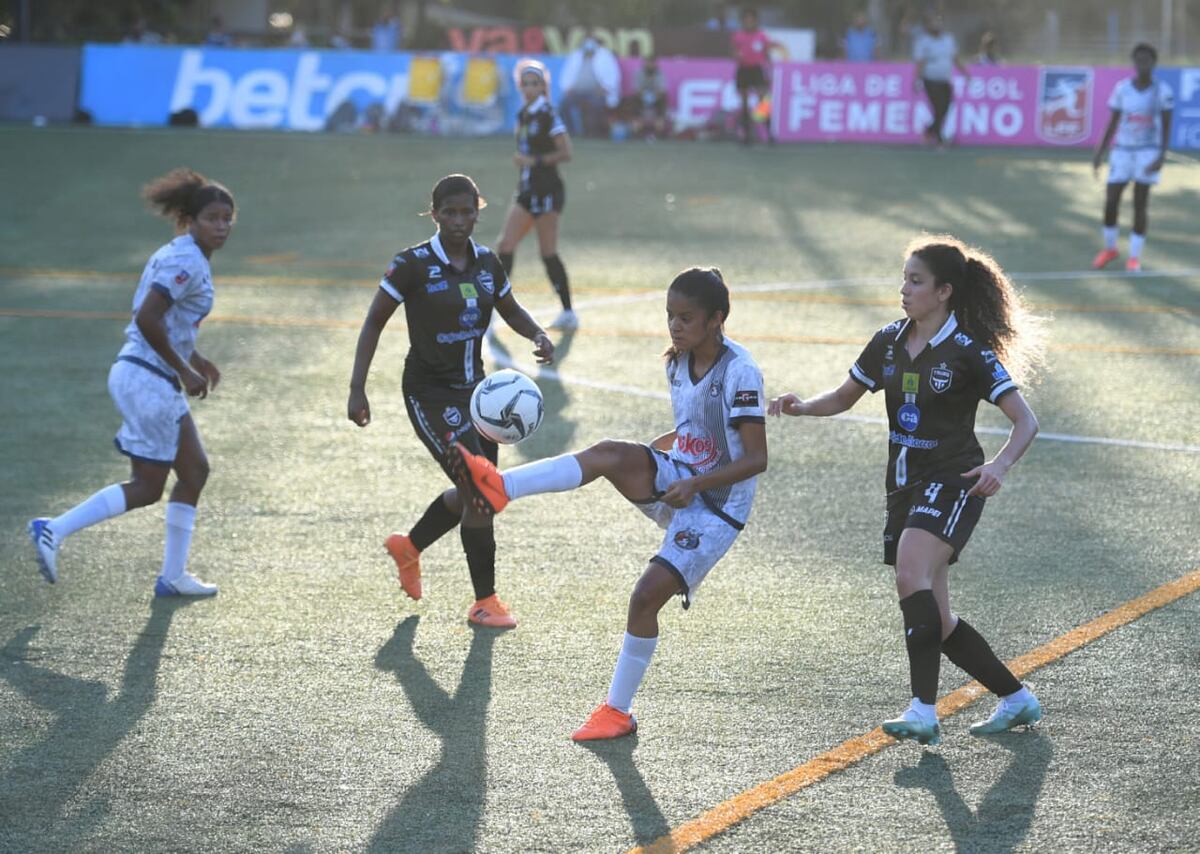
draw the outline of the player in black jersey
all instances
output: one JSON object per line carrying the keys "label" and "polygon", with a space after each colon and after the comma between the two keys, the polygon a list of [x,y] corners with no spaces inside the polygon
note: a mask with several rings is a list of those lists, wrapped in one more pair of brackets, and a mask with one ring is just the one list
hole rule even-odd
{"label": "player in black jersey", "polygon": [[[1039,721],[1042,712],[1036,697],[998,659],[984,639],[949,608],[949,566],[956,561],[981,515],[985,499],[1000,490],[1005,475],[1027,449],[1039,427],[1005,363],[1019,375],[1029,375],[1040,360],[1033,319],[1024,312],[1019,295],[992,257],[943,235],[914,241],[908,248],[900,294],[906,317],[885,326],[871,339],[841,386],[806,400],[789,393],[770,401],[769,414],[831,416],[850,409],[866,391],[885,391],[889,428],[887,519],[884,532],[884,561],[894,567],[906,635],[913,701],[900,718],[883,722],[884,731],[898,738],[913,738],[926,745],[941,740],[935,708],[941,653],[1002,699],[991,717],[970,727],[973,734],[994,733]],[[974,434],[975,411],[981,398],[995,404],[1014,424],[1004,448],[988,462]]]}
{"label": "player in black jersey", "polygon": [[536,229],[539,247],[546,272],[562,304],[562,310],[549,326],[556,329],[573,330],[578,327],[578,318],[572,307],[567,274],[557,251],[559,217],[565,205],[565,187],[556,166],[571,160],[571,142],[565,126],[549,99],[549,76],[545,65],[535,60],[523,60],[516,65],[516,78],[525,102],[517,117],[517,151],[512,158],[519,170],[518,189],[497,242],[497,253],[511,278],[516,248],[532,227]]}
{"label": "player in black jersey", "polygon": [[[398,306],[404,304],[410,344],[403,371],[402,388],[409,417],[418,436],[440,465],[449,445],[458,441],[495,462],[498,446],[476,434],[469,415],[470,393],[484,375],[479,345],[494,308],[514,331],[535,343],[534,355],[541,364],[551,363],[554,347],[547,335],[516,300],[502,264],[486,247],[476,244],[470,237],[484,203],[473,180],[465,175],[451,175],[441,179],[433,189],[430,213],[438,232],[427,241],[397,254],[380,282],[358,339],[348,401],[348,418],[361,427],[370,423],[370,409],[364,385],[381,333]],[[384,545],[397,564],[402,589],[414,600],[422,598],[419,553],[463,521],[460,533],[476,597],[467,617],[473,624],[510,629],[517,623],[495,592],[495,543],[491,517],[478,513],[451,489],[435,498],[408,535],[392,534]]]}

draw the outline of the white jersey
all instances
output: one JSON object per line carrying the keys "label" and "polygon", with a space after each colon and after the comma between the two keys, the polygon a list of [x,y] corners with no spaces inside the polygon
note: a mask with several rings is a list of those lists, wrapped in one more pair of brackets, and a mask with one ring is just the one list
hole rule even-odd
{"label": "white jersey", "polygon": [[[741,458],[745,452],[737,427],[744,422],[765,423],[765,405],[762,373],[747,349],[726,338],[721,353],[703,377],[693,377],[690,357],[669,360],[666,368],[675,422],[676,440],[668,455],[698,474],[706,473]],[[701,493],[705,505],[715,514],[739,529],[747,522],[756,487],[756,476],[736,483]]]}
{"label": "white jersey", "polygon": [[949,82],[952,78],[955,58],[958,52],[956,39],[951,33],[945,31],[936,36],[923,31],[916,37],[913,48],[913,57],[915,61],[924,61],[922,79]]}
{"label": "white jersey", "polygon": [[1154,80],[1148,88],[1140,91],[1134,84],[1135,78],[1126,78],[1115,86],[1107,104],[1111,110],[1121,112],[1114,144],[1115,148],[1129,149],[1142,148],[1161,148],[1163,143],[1162,134],[1162,113],[1174,109],[1174,94],[1169,85],[1159,80]]}
{"label": "white jersey", "polygon": [[[171,305],[163,317],[170,346],[185,362],[193,354],[199,324],[212,310],[214,295],[209,262],[190,233],[175,238],[155,252],[148,261],[133,299],[132,312],[135,318],[148,293],[153,290],[164,296]],[[147,342],[133,319],[125,330],[126,341],[117,359],[134,362],[171,378],[175,378],[175,372]]]}

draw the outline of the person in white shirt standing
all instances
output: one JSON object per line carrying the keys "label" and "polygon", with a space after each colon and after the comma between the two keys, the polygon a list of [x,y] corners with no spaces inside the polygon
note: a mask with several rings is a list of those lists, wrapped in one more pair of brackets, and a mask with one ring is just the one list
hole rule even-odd
{"label": "person in white shirt standing", "polygon": [[1124,187],[1132,180],[1134,184],[1134,218],[1126,270],[1133,272],[1141,271],[1141,254],[1148,226],[1148,203],[1150,188],[1158,183],[1169,143],[1174,96],[1169,85],[1153,76],[1158,51],[1152,46],[1142,42],[1133,48],[1132,57],[1136,75],[1121,81],[1115,86],[1108,103],[1112,114],[1104,135],[1094,154],[1092,167],[1098,172],[1106,150],[1116,137],[1109,158],[1109,169],[1103,223],[1104,248],[1094,257],[1092,269],[1102,269],[1120,256],[1117,247],[1119,206]]}
{"label": "person in white shirt standing", "polygon": [[942,128],[953,98],[952,77],[955,66],[965,76],[969,77],[969,72],[959,57],[957,43],[953,34],[944,30],[940,15],[931,13],[926,15],[924,32],[916,36],[913,48],[916,71],[914,77],[914,90],[919,91],[923,87],[933,111],[931,123],[924,131],[925,140],[941,148],[944,143]]}
{"label": "person in white shirt standing", "polygon": [[131,480],[106,487],[56,518],[33,518],[28,527],[42,576],[52,584],[58,580],[58,552],[67,536],[131,509],[155,504],[161,497],[170,470],[178,476],[166,507],[166,532],[163,565],[154,590],[155,596],[211,596],[218,592],[217,586],[203,582],[186,570],[199,496],[207,479],[209,464],[185,396],[204,398],[221,380],[219,369],[194,348],[199,325],[212,309],[214,295],[209,258],[226,243],[234,222],[235,202],[229,190],[192,170],[179,167],[145,186],[143,196],[156,211],[174,221],[177,236],[150,256],[132,303],[132,319],[125,331],[126,341],[108,375],[109,392],[124,421],[114,440],[117,449],[131,459]]}

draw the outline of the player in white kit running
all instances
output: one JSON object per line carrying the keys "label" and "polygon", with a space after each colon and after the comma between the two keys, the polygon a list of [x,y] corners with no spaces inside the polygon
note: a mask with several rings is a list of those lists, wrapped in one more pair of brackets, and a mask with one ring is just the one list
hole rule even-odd
{"label": "player in white kit running", "polygon": [[577,741],[613,738],[634,733],[638,726],[631,712],[633,697],[647,669],[658,640],[657,614],[673,595],[682,595],[686,609],[709,571],[728,550],[747,521],[756,488],[756,476],[765,470],[768,462],[762,373],[746,349],[723,335],[723,324],[729,313],[729,293],[718,269],[691,268],[677,275],[667,293],[667,319],[672,345],[665,355],[675,427],[649,444],[606,439],[576,454],[567,454],[498,472],[490,461],[453,444],[446,455],[460,492],[483,512],[499,512],[512,500],[535,494],[573,490],[602,476],[667,531],[662,546],[651,559],[630,597],[625,637],[607,698],[572,737]]}
{"label": "player in white kit running", "polygon": [[210,596],[217,593],[217,585],[204,583],[186,570],[198,500],[210,468],[185,396],[203,397],[220,382],[220,370],[194,348],[198,327],[214,303],[209,257],[225,245],[235,218],[235,202],[229,190],[194,171],[180,167],[146,185],[142,196],[162,215],[175,222],[177,236],[153,254],[146,265],[133,300],[132,319],[125,331],[126,341],[109,373],[108,388],[123,421],[114,441],[118,450],[131,459],[131,480],[106,487],[58,517],[32,519],[28,527],[42,575],[52,584],[58,580],[58,552],[68,535],[134,508],[154,504],[160,499],[170,470],[178,476],[167,503],[164,560],[155,588],[155,596]]}

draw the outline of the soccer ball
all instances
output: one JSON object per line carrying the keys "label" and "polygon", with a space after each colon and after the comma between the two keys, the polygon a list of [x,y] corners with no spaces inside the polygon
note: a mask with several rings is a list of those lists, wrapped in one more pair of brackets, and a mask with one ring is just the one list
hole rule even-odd
{"label": "soccer ball", "polygon": [[470,416],[476,430],[485,438],[503,444],[515,444],[529,437],[539,427],[544,415],[543,397],[537,385],[523,373],[509,368],[491,374],[476,386],[470,399]]}

